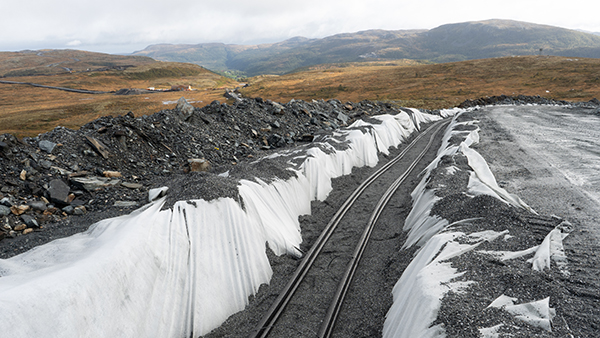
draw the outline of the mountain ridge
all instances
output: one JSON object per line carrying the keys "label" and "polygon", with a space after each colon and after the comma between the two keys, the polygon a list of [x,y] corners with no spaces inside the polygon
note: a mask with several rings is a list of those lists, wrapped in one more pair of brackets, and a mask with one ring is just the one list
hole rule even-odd
{"label": "mountain ridge", "polygon": [[370,60],[410,59],[429,60],[437,63],[516,55],[534,55],[538,54],[563,56],[600,58],[600,36],[589,33],[552,26],[510,20],[493,19],[489,20],[446,24],[429,30],[384,30],[378,29],[366,30],[353,33],[342,33],[322,38],[294,37],[280,42],[254,45],[243,45],[219,43],[182,44],[175,45],[163,44],[151,45],[142,50],[131,54],[148,56],[157,60],[195,63],[213,71],[224,72],[236,72],[249,76],[265,74],[283,74],[292,72],[296,69],[323,63],[352,62]]}

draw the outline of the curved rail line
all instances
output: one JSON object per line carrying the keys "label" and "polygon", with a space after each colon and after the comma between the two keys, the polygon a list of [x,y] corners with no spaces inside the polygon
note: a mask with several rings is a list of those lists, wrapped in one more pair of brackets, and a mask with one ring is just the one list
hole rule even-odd
{"label": "curved rail line", "polygon": [[[309,250],[284,288],[249,337],[253,338],[262,337],[267,337],[276,322],[293,296],[302,281],[343,217],[365,189],[384,173],[403,158],[417,143],[423,137],[433,129],[437,128],[432,135],[428,144],[423,151],[400,178],[393,183],[384,196],[388,196],[384,203],[380,200],[378,206],[381,210],[373,213],[378,215],[371,217],[370,223],[375,223],[381,212],[393,194],[430,147],[434,137],[448,121],[440,120],[421,133],[398,155],[375,172],[359,185],[343,204],[331,219],[315,242]],[[332,324],[328,324],[325,320],[320,332],[329,335],[331,331],[348,286],[343,286],[346,282],[342,281],[335,297],[340,304],[330,306],[327,316],[333,320]],[[365,243],[359,244],[361,256],[371,231],[367,235],[363,234]],[[356,267],[349,267],[351,271],[350,275],[354,274]],[[389,192],[391,188],[394,192]]]}

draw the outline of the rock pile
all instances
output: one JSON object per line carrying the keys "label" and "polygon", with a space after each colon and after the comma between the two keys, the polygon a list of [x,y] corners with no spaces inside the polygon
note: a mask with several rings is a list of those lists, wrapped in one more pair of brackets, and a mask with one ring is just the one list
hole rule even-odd
{"label": "rock pile", "polygon": [[[385,113],[396,113],[401,109],[386,103],[364,101],[357,103],[343,103],[337,100],[304,102],[295,100],[282,104],[259,98],[248,99],[231,92],[232,104],[214,102],[202,108],[194,107],[182,98],[174,110],[164,110],[150,116],[135,117],[132,112],[122,116],[105,116],[89,123],[76,130],[58,127],[48,133],[20,140],[9,134],[0,135],[0,174],[2,181],[0,192],[0,238],[15,238],[28,233],[43,233],[48,224],[70,224],[65,220],[92,212],[106,217],[131,211],[133,207],[147,203],[148,190],[172,180],[183,186],[186,178],[174,179],[178,175],[196,175],[196,181],[206,181],[206,176],[225,172],[233,168],[243,172],[238,163],[253,160],[274,149],[311,141],[317,136],[350,124],[357,119]],[[7,240],[0,242],[0,258],[28,249],[22,245],[8,253],[2,248]]]}
{"label": "rock pile", "polygon": [[[466,100],[457,107],[462,108],[491,105],[524,105],[531,104],[554,105],[573,105],[574,103],[561,100],[550,99],[539,96],[529,96],[521,95],[515,96],[499,95],[501,96],[496,96],[480,98],[473,100]],[[593,99],[588,102],[575,103],[575,105],[598,105],[598,99]]]}

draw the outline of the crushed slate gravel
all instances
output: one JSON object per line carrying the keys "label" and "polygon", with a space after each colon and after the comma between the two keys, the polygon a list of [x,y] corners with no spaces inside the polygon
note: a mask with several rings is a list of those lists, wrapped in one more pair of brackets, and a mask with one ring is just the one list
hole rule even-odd
{"label": "crushed slate gravel", "polygon": [[[305,102],[293,100],[285,104],[265,100],[234,97],[233,104],[214,102],[202,108],[192,107],[181,101],[176,110],[164,110],[153,115],[136,117],[133,112],[122,116],[100,118],[74,130],[60,127],[34,138],[18,139],[9,134],[0,135],[0,175],[3,179],[0,194],[1,219],[0,228],[0,259],[8,258],[55,239],[81,232],[97,221],[131,212],[135,207],[119,207],[114,204],[120,201],[134,202],[138,207],[148,202],[148,189],[169,186],[165,208],[177,201],[203,198],[207,200],[223,197],[238,199],[237,186],[239,180],[259,178],[266,181],[293,175],[280,160],[255,161],[273,152],[308,146],[313,141],[359,119],[368,119],[373,115],[398,112],[402,109],[390,103],[365,101],[343,103],[337,100]],[[516,336],[539,337],[593,337],[600,329],[600,296],[598,292],[598,244],[587,243],[581,248],[570,247],[566,241],[567,256],[576,255],[569,277],[554,269],[542,272],[533,271],[523,259],[504,262],[476,253],[465,254],[452,261],[452,266],[460,271],[469,271],[460,278],[477,282],[464,293],[449,292],[444,298],[435,324],[443,324],[448,337],[479,337],[478,328],[493,326],[500,322],[507,323],[502,332]],[[516,251],[539,244],[545,235],[563,220],[546,215],[536,218],[487,196],[469,197],[463,194],[469,177],[458,175],[450,181],[434,172],[429,185],[447,185],[447,189],[439,192],[441,198],[431,212],[451,221],[475,217],[481,218],[456,229],[467,232],[486,230],[508,231],[517,239],[511,242]],[[551,332],[531,327],[498,309],[485,309],[490,302],[504,292],[525,302],[550,296],[550,305],[558,311]],[[312,217],[329,217],[325,210],[336,211],[330,206],[345,199],[344,191],[350,192],[363,176],[368,176],[369,168],[359,168],[347,177],[335,179],[333,192],[325,202],[313,202],[313,216],[302,216],[303,234],[317,236],[319,231],[310,227],[317,222]],[[498,96],[465,101],[461,108],[498,104],[554,104],[599,107],[599,100],[576,103],[524,96]],[[294,269],[289,257],[278,257],[268,252],[275,274],[280,277],[271,285],[276,288]],[[61,205],[52,202],[49,193],[51,182],[58,178],[69,187],[69,202]],[[26,233],[14,230],[28,219],[15,214],[10,207],[30,205],[24,214],[34,218],[39,226]],[[206,159],[211,164],[207,172],[190,172],[189,159]],[[77,177],[106,179],[89,191],[74,182]],[[394,260],[406,265],[414,253],[414,249],[398,253]],[[467,166],[464,158],[444,158],[440,165]],[[256,321],[260,313],[243,312],[240,318]],[[496,250],[497,242],[482,243],[481,250]],[[227,330],[221,327],[207,337],[227,336]],[[400,246],[405,237],[399,229],[393,237]],[[482,129],[495,127],[490,120],[478,125]],[[394,277],[402,273],[401,268],[390,266]],[[120,177],[106,177],[109,170],[120,173]],[[268,302],[259,295],[256,299],[266,303],[257,308],[268,307]],[[405,215],[409,205],[398,206]],[[140,184],[130,189],[122,183]],[[463,118],[479,118],[476,112]],[[371,328],[374,333],[381,332],[380,328]],[[511,138],[509,134],[497,136]]]}

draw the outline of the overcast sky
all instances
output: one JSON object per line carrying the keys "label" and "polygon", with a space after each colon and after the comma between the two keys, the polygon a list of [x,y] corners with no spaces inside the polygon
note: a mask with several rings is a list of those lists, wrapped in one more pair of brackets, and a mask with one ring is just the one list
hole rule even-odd
{"label": "overcast sky", "polygon": [[430,29],[448,23],[494,19],[508,19],[595,32],[600,32],[600,2],[588,0],[555,1],[521,0],[490,1],[480,0],[412,0],[304,0],[300,1],[272,0],[98,0],[0,0],[0,51],[15,51],[27,49],[77,49],[110,53],[130,53],[156,43],[189,43],[222,42],[230,44],[250,44],[275,42],[296,36],[318,38],[336,34],[371,29]]}

